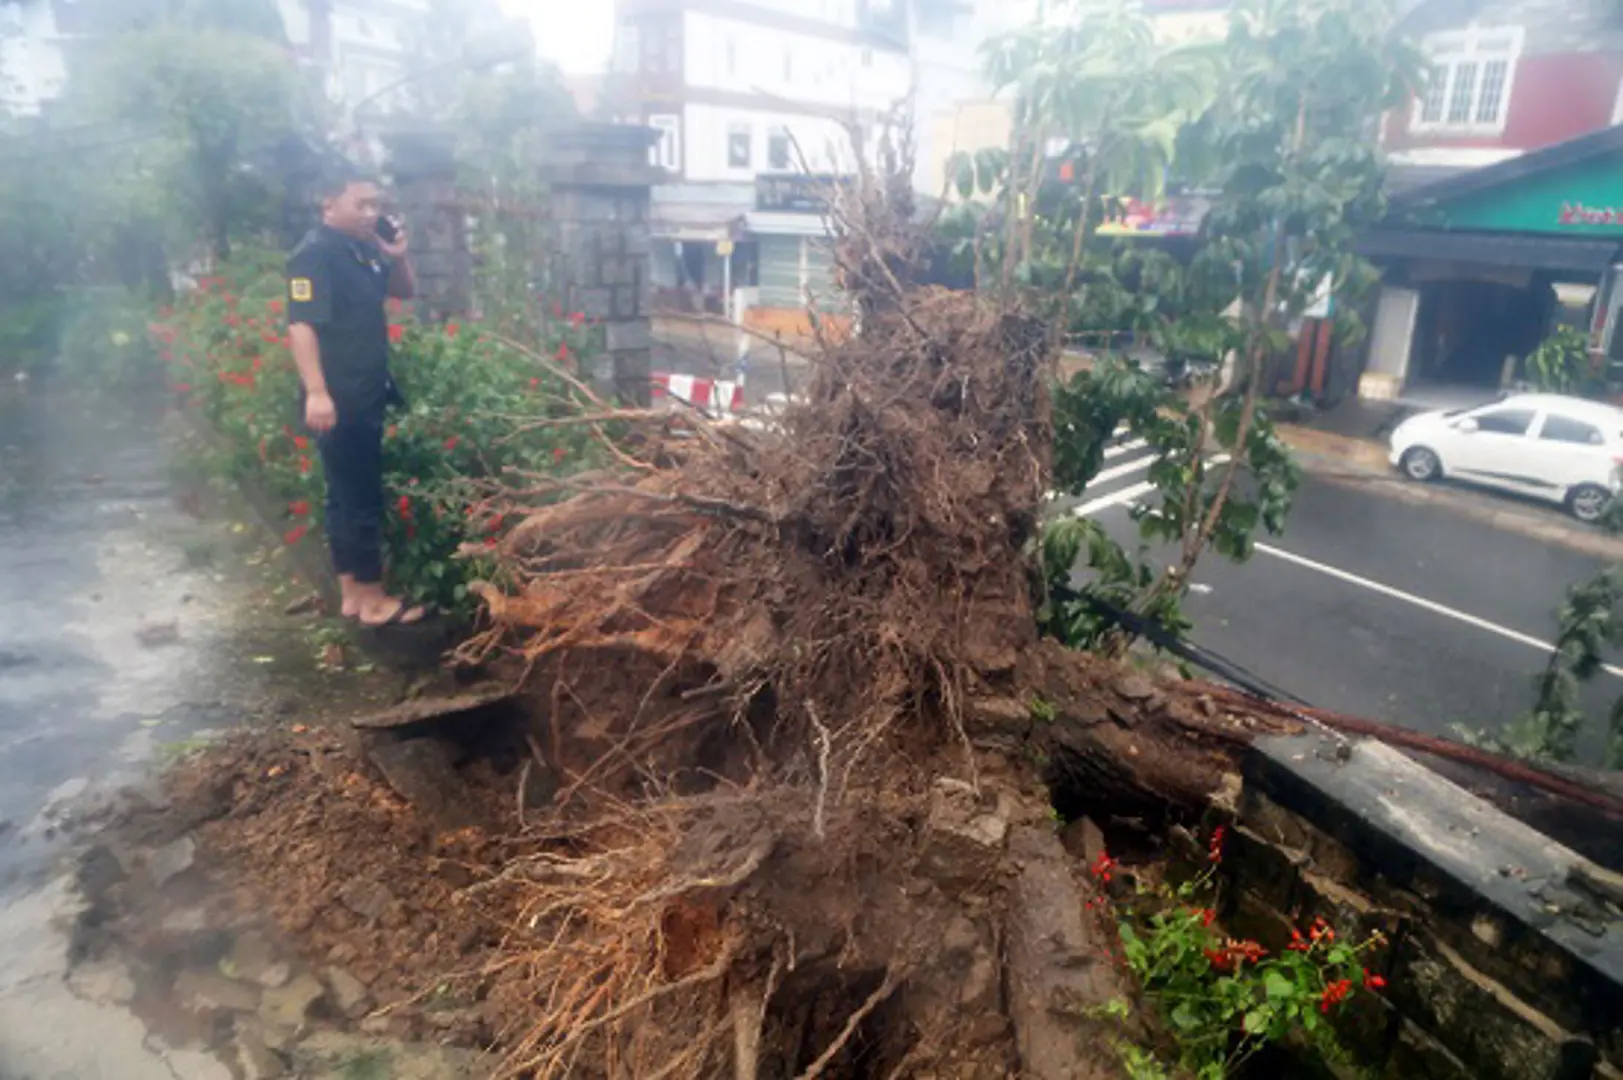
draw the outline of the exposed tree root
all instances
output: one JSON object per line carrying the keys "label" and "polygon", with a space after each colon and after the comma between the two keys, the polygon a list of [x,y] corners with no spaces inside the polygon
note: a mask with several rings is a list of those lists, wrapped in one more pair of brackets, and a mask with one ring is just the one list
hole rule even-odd
{"label": "exposed tree root", "polygon": [[1053,838],[1044,769],[1085,773],[1103,800],[1201,808],[1232,769],[1231,749],[1260,723],[1214,702],[1037,641],[1029,553],[1047,484],[1051,441],[1043,382],[1050,336],[1030,320],[967,295],[904,286],[918,248],[906,181],[871,173],[839,202],[836,265],[862,316],[860,335],[822,342],[806,394],[773,433],[723,432],[698,415],[621,418],[642,426],[637,467],[553,484],[539,477],[507,512],[524,518],[498,549],[508,589],[481,588],[493,626],[460,654],[476,662],[499,656],[528,673],[534,737],[558,783],[552,806],[523,808],[546,848],[517,858],[480,891],[497,910],[516,911],[492,994],[518,994],[534,1004],[533,1023],[505,1040],[507,1076],[815,1078],[820,1076],[1097,1077],[1115,1075],[1115,1056],[1091,1012],[1123,991],[1081,914],[1090,892]]}

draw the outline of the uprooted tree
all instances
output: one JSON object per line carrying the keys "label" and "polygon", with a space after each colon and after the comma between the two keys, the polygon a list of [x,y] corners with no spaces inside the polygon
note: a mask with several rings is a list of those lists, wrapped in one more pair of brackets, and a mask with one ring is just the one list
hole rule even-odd
{"label": "uprooted tree", "polygon": [[[1050,380],[1061,316],[1023,287],[956,293],[909,284],[923,250],[904,161],[888,161],[837,194],[835,264],[861,333],[821,333],[804,397],[768,432],[712,424],[700,413],[640,414],[589,401],[599,420],[627,425],[611,471],[506,489],[513,528],[496,551],[502,585],[481,589],[493,626],[461,650],[464,661],[516,665],[524,672],[534,764],[558,779],[550,805],[523,810],[529,835],[547,837],[474,889],[485,910],[503,912],[512,962],[479,974],[487,999],[529,1002],[534,1022],[505,1038],[510,1075],[738,1076],[917,1075],[1076,1077],[1116,1075],[1115,1024],[1096,1010],[1129,992],[1102,949],[1112,931],[1086,921],[1083,884],[1056,838],[1045,781],[1067,783],[1103,812],[1200,813],[1231,770],[1228,750],[1267,722],[1194,684],[1163,685],[1042,637],[1044,500],[1081,431],[1056,436]],[[1342,86],[1325,85],[1288,60],[1334,33],[1344,54],[1322,80],[1381,43],[1334,2],[1305,22],[1296,5],[1240,13],[1216,103],[1187,118],[1229,151],[1212,250],[1242,263],[1242,316],[1231,336],[1253,373],[1297,297],[1344,256],[1346,204],[1374,199],[1356,142],[1328,135],[1358,130]],[[1208,434],[1241,448],[1258,444],[1257,376],[1247,373],[1238,405],[1201,407],[1172,422],[1187,435],[1189,458],[1169,457],[1193,532],[1186,570],[1240,499],[1246,453],[1228,470],[1206,468]],[[1007,225],[1016,246],[1027,229],[1015,215]],[[1064,391],[1085,409],[1083,387]]]}
{"label": "uprooted tree", "polygon": [[536,1024],[512,1041],[513,1075],[772,1076],[952,1074],[989,1077],[1114,1075],[1114,1054],[1083,1038],[1098,1021],[1089,1011],[1126,993],[1103,952],[1052,824],[1042,768],[1084,770],[1094,796],[1117,805],[1201,806],[1227,769],[1222,749],[1249,724],[1189,690],[1158,690],[1091,657],[1038,641],[1032,555],[1054,451],[1045,374],[1049,338],[1041,322],[973,295],[908,287],[904,276],[919,256],[905,169],[868,174],[839,197],[836,266],[862,314],[861,336],[823,339],[804,398],[772,433],[752,433],[683,414],[642,425],[613,474],[536,481],[498,555],[512,586],[484,591],[495,627],[462,651],[477,662],[502,649],[527,670],[535,753],[564,786],[530,824],[558,841],[478,887],[483,902],[510,913],[517,957],[485,993],[537,1002]]}

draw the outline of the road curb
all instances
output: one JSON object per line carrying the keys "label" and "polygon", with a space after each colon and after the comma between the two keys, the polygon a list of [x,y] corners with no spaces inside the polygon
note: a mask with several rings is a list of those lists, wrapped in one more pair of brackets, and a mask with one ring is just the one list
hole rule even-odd
{"label": "road curb", "polygon": [[1390,467],[1385,446],[1373,441],[1349,437],[1281,423],[1275,427],[1282,441],[1292,448],[1304,470],[1330,482],[1372,490],[1383,496],[1415,504],[1433,505],[1500,530],[1516,533],[1608,561],[1623,561],[1623,538],[1612,537],[1582,523],[1564,521],[1518,508],[1484,502],[1481,496],[1436,484],[1421,484],[1404,480]]}

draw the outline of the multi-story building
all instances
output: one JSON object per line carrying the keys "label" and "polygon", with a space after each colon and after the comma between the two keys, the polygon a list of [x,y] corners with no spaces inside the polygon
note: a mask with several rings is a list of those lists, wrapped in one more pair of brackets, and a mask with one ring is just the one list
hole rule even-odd
{"label": "multi-story building", "polygon": [[[789,329],[804,325],[806,303],[828,297],[827,223],[816,209],[816,185],[853,171],[858,153],[873,154],[884,132],[909,124],[929,136],[928,116],[974,90],[979,68],[972,41],[972,6],[964,0],[618,0],[615,61],[621,118],[647,124],[664,133],[653,154],[672,182],[655,192],[655,285],[663,302],[718,312],[733,310],[754,324]],[[920,147],[919,162],[932,161],[939,147]]]}
{"label": "multi-story building", "polygon": [[1389,188],[1396,210],[1389,224],[1365,238],[1365,251],[1383,270],[1383,283],[1360,391],[1367,396],[1443,402],[1468,399],[1517,377],[1523,359],[1559,324],[1589,330],[1595,354],[1623,360],[1623,334],[1615,331],[1623,298],[1618,265],[1623,259],[1623,130],[1623,13],[1611,0],[1421,0],[1412,5],[1402,28],[1425,49],[1433,70],[1423,93],[1386,116],[1380,137],[1392,160]]}
{"label": "multi-story building", "polygon": [[[331,99],[345,109],[370,100],[385,110],[391,103],[389,91],[411,75],[437,29],[431,24],[429,0],[271,0],[280,17],[286,41],[295,54],[322,74]],[[164,9],[150,0],[24,0],[17,4],[0,5],[0,105],[17,115],[38,115],[61,93],[72,70],[75,51],[88,42],[153,23]],[[488,23],[493,17],[494,5],[487,5],[481,17]],[[477,31],[478,20],[468,23]]]}

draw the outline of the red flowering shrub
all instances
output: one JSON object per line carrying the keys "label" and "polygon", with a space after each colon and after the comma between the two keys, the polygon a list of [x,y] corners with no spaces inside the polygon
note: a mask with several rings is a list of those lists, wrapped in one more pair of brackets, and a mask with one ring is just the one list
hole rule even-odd
{"label": "red flowering shrub", "polygon": [[[461,546],[495,539],[506,523],[488,521],[481,508],[508,467],[553,473],[591,467],[601,449],[583,425],[536,426],[536,419],[567,416],[579,409],[567,384],[521,352],[481,332],[477,323],[431,327],[411,323],[402,304],[389,304],[392,369],[408,405],[391,415],[384,439],[385,483],[388,496],[385,526],[390,587],[453,612],[471,609],[466,584],[490,570],[457,555]],[[279,259],[265,257],[204,280],[149,332],[171,355],[171,391],[222,435],[227,448],[225,470],[288,504],[286,543],[298,544],[321,519],[325,485],[315,447],[297,411],[298,383],[289,348]],[[589,355],[593,340],[590,329],[556,319],[533,350],[546,357],[562,348]]]}
{"label": "red flowering shrub", "polygon": [[[1358,945],[1340,942],[1332,926],[1317,918],[1306,934],[1295,930],[1285,951],[1275,956],[1258,942],[1227,937],[1216,924],[1215,910],[1204,902],[1215,889],[1216,868],[1222,861],[1224,831],[1219,827],[1207,847],[1208,870],[1178,887],[1143,888],[1118,922],[1123,957],[1176,1048],[1167,1061],[1151,1060],[1140,1050],[1131,1051],[1137,1075],[1166,1074],[1217,1080],[1233,1075],[1238,1066],[1268,1042],[1301,1036],[1335,1056],[1335,1037],[1330,1021],[1340,1006],[1361,990],[1374,992],[1385,987],[1386,980],[1363,966],[1366,955],[1385,943],[1379,934]],[[1095,868],[1095,878],[1109,880]]]}

